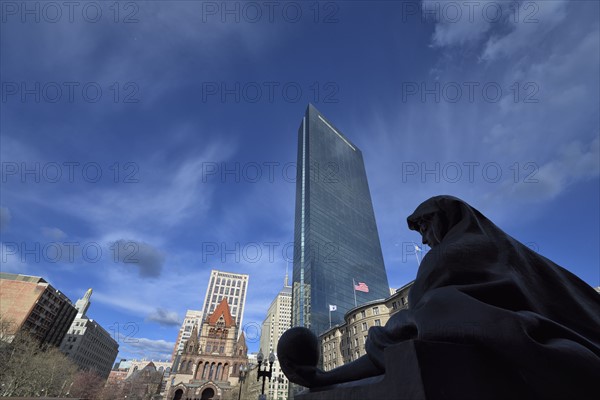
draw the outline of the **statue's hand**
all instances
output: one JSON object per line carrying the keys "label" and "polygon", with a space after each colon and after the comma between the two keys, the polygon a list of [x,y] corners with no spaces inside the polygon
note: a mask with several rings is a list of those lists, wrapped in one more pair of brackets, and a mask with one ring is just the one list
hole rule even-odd
{"label": "statue's hand", "polygon": [[278,351],[280,366],[282,370],[289,380],[302,386],[310,388],[326,385],[324,378],[325,373],[316,367],[319,359],[319,343],[318,339],[311,331],[306,328],[300,327],[295,327],[286,331],[281,337],[278,344]]}
{"label": "statue's hand", "polygon": [[299,365],[294,368],[295,375],[291,380],[294,382],[308,388],[313,388],[327,385],[325,378],[325,372],[315,366]]}

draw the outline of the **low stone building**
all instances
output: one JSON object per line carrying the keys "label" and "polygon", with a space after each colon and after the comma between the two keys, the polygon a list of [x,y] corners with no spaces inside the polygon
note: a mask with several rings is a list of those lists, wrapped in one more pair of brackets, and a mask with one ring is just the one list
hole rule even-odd
{"label": "low stone building", "polygon": [[128,368],[127,369],[127,378],[131,375],[136,371],[142,369],[151,363],[155,366],[158,372],[163,373],[169,374],[171,370],[172,363],[170,361],[154,360],[149,360],[144,358],[140,360],[128,360],[127,363]]}
{"label": "low stone building", "polygon": [[[153,362],[149,362],[147,365],[140,369],[134,371],[121,382],[120,387],[121,391],[115,394],[124,395],[124,398],[140,400],[157,400],[163,398],[160,394],[164,373],[163,371],[159,371]],[[114,398],[118,398],[116,395]]]}
{"label": "low stone building", "polygon": [[91,287],[83,297],[76,302],[76,307],[78,312],[67,333],[64,337],[61,344],[60,349],[64,353],[83,370],[93,371],[103,378],[108,378],[112,366],[118,353],[119,345],[109,333],[95,320],[88,318],[87,314],[90,304],[90,300],[92,293]]}
{"label": "low stone building", "polygon": [[392,315],[401,310],[408,308],[408,294],[413,281],[396,290],[394,294],[387,298],[369,302],[349,310],[344,317],[344,324],[334,326],[320,335],[322,362],[323,370],[330,370],[355,360],[361,356],[366,354],[364,346],[368,335],[369,328],[373,326],[384,326]]}

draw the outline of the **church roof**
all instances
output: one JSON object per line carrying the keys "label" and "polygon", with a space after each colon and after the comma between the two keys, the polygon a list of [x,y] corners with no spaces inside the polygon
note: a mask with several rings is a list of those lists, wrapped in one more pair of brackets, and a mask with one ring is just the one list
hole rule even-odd
{"label": "church roof", "polygon": [[226,327],[230,327],[235,325],[234,319],[231,315],[230,309],[228,304],[226,298],[223,298],[212,314],[207,318],[209,325],[215,325],[222,315],[223,316]]}
{"label": "church roof", "polygon": [[245,336],[243,332],[241,332],[240,336],[237,343],[239,347],[240,346],[247,347],[246,344]]}

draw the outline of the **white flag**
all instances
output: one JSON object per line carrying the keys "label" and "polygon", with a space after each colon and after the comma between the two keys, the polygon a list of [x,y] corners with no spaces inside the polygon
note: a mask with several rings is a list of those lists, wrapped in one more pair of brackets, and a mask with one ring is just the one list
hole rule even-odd
{"label": "white flag", "polygon": [[335,311],[337,310],[337,306],[335,305],[329,305],[329,311]]}

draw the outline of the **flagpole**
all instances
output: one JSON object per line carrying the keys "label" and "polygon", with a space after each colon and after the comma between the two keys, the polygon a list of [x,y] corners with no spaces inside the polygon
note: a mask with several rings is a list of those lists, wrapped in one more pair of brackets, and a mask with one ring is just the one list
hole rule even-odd
{"label": "flagpole", "polygon": [[357,307],[356,291],[354,277],[353,280],[353,290],[355,303],[355,307]]}
{"label": "flagpole", "polygon": [[418,252],[421,251],[416,243],[413,242],[413,243],[415,247],[415,254],[417,261],[419,267],[420,265],[420,260],[418,256]]}
{"label": "flagpole", "polygon": [[331,306],[329,306],[329,328],[331,329],[332,324],[331,317]]}

